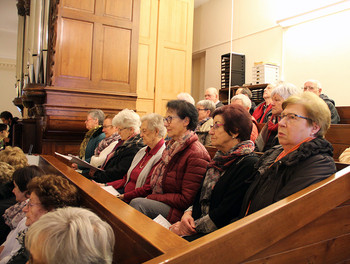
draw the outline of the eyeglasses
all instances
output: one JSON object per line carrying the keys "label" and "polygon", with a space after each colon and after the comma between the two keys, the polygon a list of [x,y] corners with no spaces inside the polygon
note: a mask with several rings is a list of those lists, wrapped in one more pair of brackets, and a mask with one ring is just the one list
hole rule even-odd
{"label": "eyeglasses", "polygon": [[300,88],[304,91],[313,91],[317,90],[317,88],[308,86],[307,86]]}
{"label": "eyeglasses", "polygon": [[207,111],[209,109],[204,109],[206,108],[202,109],[197,108],[197,111]]}
{"label": "eyeglasses", "polygon": [[220,127],[225,125],[221,123],[215,123],[215,124],[210,126],[210,129],[212,129],[216,130]]}
{"label": "eyeglasses", "polygon": [[27,204],[28,207],[30,208],[37,205],[41,205],[41,203],[32,203],[30,199]]}
{"label": "eyeglasses", "polygon": [[125,127],[123,128],[119,128],[119,132],[129,128]]}
{"label": "eyeglasses", "polygon": [[299,115],[293,113],[290,113],[286,114],[281,114],[280,117],[281,120],[285,118],[286,118],[286,121],[289,122],[297,120],[299,118],[300,118],[311,121],[312,123],[312,119],[310,119],[310,118]]}
{"label": "eyeglasses", "polygon": [[169,117],[165,117],[164,116],[163,121],[168,123],[169,125],[175,117],[176,118],[182,119],[180,117],[176,116],[167,116]]}
{"label": "eyeglasses", "polygon": [[86,119],[85,122],[93,121],[95,119]]}
{"label": "eyeglasses", "polygon": [[106,128],[114,126],[112,125],[105,125],[107,126],[103,126],[103,128]]}

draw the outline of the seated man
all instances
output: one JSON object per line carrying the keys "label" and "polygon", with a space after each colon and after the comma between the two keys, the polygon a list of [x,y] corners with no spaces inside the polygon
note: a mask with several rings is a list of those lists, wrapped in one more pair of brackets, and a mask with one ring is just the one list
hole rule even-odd
{"label": "seated man", "polygon": [[195,131],[198,137],[198,140],[204,145],[211,145],[211,137],[209,133],[210,129],[213,124],[213,120],[211,116],[215,109],[215,105],[212,101],[208,100],[202,100],[197,103],[196,108],[198,112],[198,122],[199,120],[197,127]]}
{"label": "seated man", "polygon": [[331,124],[336,124],[340,122],[340,118],[336,108],[335,109],[335,104],[334,100],[330,99],[327,95],[323,94],[321,94],[322,90],[321,84],[319,81],[315,80],[309,80],[304,83],[304,92],[307,91],[312,92],[319,96],[319,97],[325,101],[331,113]]}
{"label": "seated man", "polygon": [[277,85],[278,84],[269,84],[264,90],[263,96],[264,100],[264,101],[257,106],[252,115],[257,121],[259,123],[267,123],[272,115],[272,107],[271,102],[272,104],[272,98],[271,94],[274,89]]}
{"label": "seated man", "polygon": [[213,101],[216,107],[217,108],[223,106],[223,104],[220,100],[219,102],[219,97],[218,90],[216,88],[212,87],[208,88],[207,88],[205,92],[205,99]]}
{"label": "seated man", "polygon": [[[242,105],[249,113],[249,111],[251,107],[251,103],[250,99],[246,96],[242,94],[239,94],[232,97],[231,102],[232,105],[237,104]],[[257,123],[256,119],[252,116],[251,115],[252,123],[253,123],[252,130],[250,138],[251,141],[255,142],[255,141],[258,136],[259,132],[258,133]]]}
{"label": "seated man", "polygon": [[249,113],[252,115],[257,106],[256,106],[255,102],[252,101],[252,93],[250,89],[246,87],[242,87],[237,89],[235,95],[237,95],[242,94],[246,96],[250,99],[251,103],[251,108],[249,109]]}

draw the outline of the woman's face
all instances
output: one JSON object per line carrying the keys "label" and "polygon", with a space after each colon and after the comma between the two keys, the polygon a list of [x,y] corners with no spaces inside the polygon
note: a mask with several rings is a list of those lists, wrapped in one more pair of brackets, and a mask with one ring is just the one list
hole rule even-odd
{"label": "woman's face", "polygon": [[0,132],[0,138],[7,138],[9,134],[8,128]]}
{"label": "woman's face", "polygon": [[14,194],[16,198],[17,203],[18,202],[22,202],[26,200],[27,199],[26,194],[26,192],[21,192],[19,188],[18,187],[18,186],[14,180],[13,182],[15,187],[14,187],[12,191]]}
{"label": "woman's face", "polygon": [[232,136],[227,133],[224,129],[224,125],[225,123],[223,117],[220,115],[216,115],[213,120],[213,124],[214,124],[209,133],[210,133],[211,137],[211,144],[218,149],[224,152],[227,152],[227,148],[228,150],[234,145],[234,140],[232,137],[236,136],[234,135]]}
{"label": "woman's face", "polygon": [[23,209],[23,210],[26,214],[27,219],[25,224],[28,226],[32,225],[33,223],[37,221],[40,217],[48,212],[46,209],[44,209],[37,195],[33,192],[32,192],[30,196],[30,199],[28,203]]}
{"label": "woman's face", "polygon": [[[306,112],[303,106],[298,104],[289,104],[283,111],[281,116],[286,116],[280,120],[278,124],[278,135],[279,143],[283,146],[284,150],[288,150],[292,148],[307,138],[314,136],[314,134],[318,132],[320,127],[314,123],[311,126],[307,119],[301,118],[304,117],[308,117]],[[302,117],[298,117],[294,115],[302,116]]]}
{"label": "woman's face", "polygon": [[108,119],[110,118],[106,119],[105,119],[103,123],[103,130],[102,130],[105,134],[106,138],[110,137],[111,136],[118,131],[118,129],[112,125],[112,119]]}
{"label": "woman's face", "polygon": [[279,96],[281,95],[275,94],[274,94],[272,98],[272,104],[271,102],[272,108],[271,110],[273,115],[277,115],[281,114],[282,110],[283,112],[282,105],[283,101],[284,101],[283,97]]}
{"label": "woman's face", "polygon": [[134,129],[132,128],[119,127],[118,132],[119,130],[119,134],[121,138],[121,139],[125,141],[126,140],[131,136],[134,134]]}
{"label": "woman's face", "polygon": [[148,128],[148,121],[146,120],[147,121],[143,121],[140,128],[140,135],[143,140],[144,144],[152,148],[154,143],[158,137],[158,132],[155,130],[153,130],[153,131]]}
{"label": "woman's face", "polygon": [[166,116],[167,121],[164,122],[164,124],[167,129],[168,137],[169,137],[175,140],[178,140],[183,137],[184,134],[187,130],[187,126],[189,122],[188,118],[182,119],[177,115],[176,111],[171,109],[167,109]]}
{"label": "woman's face", "polygon": [[210,112],[210,111],[205,109],[205,107],[199,104],[197,104],[196,107],[198,114],[198,120],[200,121],[206,119],[208,116],[209,118]]}
{"label": "woman's face", "polygon": [[93,119],[89,113],[87,116],[87,119],[85,121],[86,128],[89,130],[95,128],[97,125],[98,127],[98,119]]}

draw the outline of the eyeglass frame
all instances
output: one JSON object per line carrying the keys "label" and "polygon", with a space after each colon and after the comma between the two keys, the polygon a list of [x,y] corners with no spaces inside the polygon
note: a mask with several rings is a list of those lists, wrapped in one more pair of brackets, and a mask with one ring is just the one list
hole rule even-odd
{"label": "eyeglass frame", "polygon": [[210,109],[204,108],[205,109],[200,109],[196,108],[197,111],[208,111]]}
{"label": "eyeglass frame", "polygon": [[226,125],[222,123],[216,123],[212,125],[210,125],[210,129],[216,130],[220,127]]}
{"label": "eyeglass frame", "polygon": [[30,199],[29,200],[26,205],[27,206],[29,207],[27,208],[32,208],[33,206],[42,205],[42,203],[32,203]]}
{"label": "eyeglass frame", "polygon": [[[295,117],[301,118],[307,120],[311,122],[313,122],[313,120],[311,118],[303,116],[293,113],[290,113],[286,114],[280,114],[279,116],[280,120],[281,120],[286,117],[287,117],[287,120],[285,121],[290,122],[288,121],[292,120],[298,120]],[[294,118],[294,119],[293,118],[291,119],[290,118],[290,116],[294,116]]]}
{"label": "eyeglass frame", "polygon": [[163,117],[163,121],[165,124],[165,122],[169,124],[171,124],[171,123],[174,118],[177,118],[182,119],[180,117],[176,116],[166,116],[168,117]]}

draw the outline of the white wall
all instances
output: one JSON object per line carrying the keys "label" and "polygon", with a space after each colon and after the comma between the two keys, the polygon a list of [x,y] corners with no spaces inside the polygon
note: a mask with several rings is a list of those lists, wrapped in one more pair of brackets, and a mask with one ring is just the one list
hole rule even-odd
{"label": "white wall", "polygon": [[[350,62],[350,35],[347,28],[350,23],[350,11],[345,11],[291,27],[283,30],[276,22],[277,20],[295,15],[317,7],[337,1],[338,0],[310,0],[306,1],[298,0],[291,1],[287,0],[234,0],[232,52],[246,54],[246,83],[250,83],[252,79],[252,67],[255,62],[272,62],[281,66],[282,79],[301,87],[305,79],[318,79],[323,85],[324,92],[336,101],[336,106],[349,105],[350,89],[347,88],[347,81],[348,69],[346,62]],[[195,9],[194,26],[193,53],[206,52],[204,85],[200,89],[204,90],[209,86],[220,87],[220,59],[222,54],[229,53],[231,48],[230,40],[232,0],[212,0]]]}

